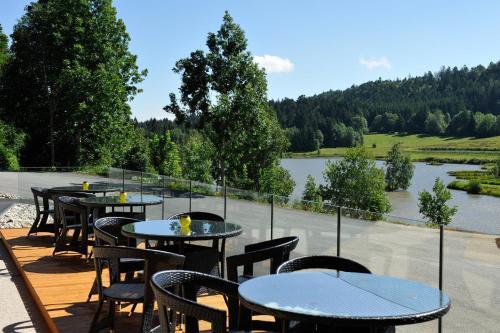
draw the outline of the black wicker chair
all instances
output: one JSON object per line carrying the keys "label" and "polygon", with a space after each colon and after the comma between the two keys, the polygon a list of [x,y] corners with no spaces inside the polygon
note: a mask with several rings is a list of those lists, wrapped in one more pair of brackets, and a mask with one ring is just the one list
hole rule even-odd
{"label": "black wicker chair", "polygon": [[301,257],[290,260],[284,263],[277,269],[277,273],[293,272],[298,270],[311,269],[325,269],[349,272],[366,273],[371,273],[369,269],[358,263],[349,259],[333,256],[304,256],[306,257]]}
{"label": "black wicker chair", "polygon": [[[31,190],[33,194],[36,211],[36,216],[34,221],[28,233],[28,236],[33,233],[43,232],[47,232],[56,234],[55,223],[47,223],[50,215],[54,218],[54,208],[51,209],[49,201],[53,200],[51,195],[46,188],[32,187]],[[40,204],[40,200],[43,202]]]}
{"label": "black wicker chair", "polygon": [[[238,284],[210,275],[197,272],[179,270],[177,271],[168,271],[156,273],[152,278],[151,282],[158,305],[160,321],[160,328],[155,330],[156,332],[167,333],[175,332],[175,317],[177,313],[186,316],[186,333],[198,332],[198,320],[203,320],[211,323],[213,333],[224,333],[229,331],[226,325],[227,318],[229,318],[229,330],[237,329],[237,317],[239,305],[238,298]],[[196,300],[196,290],[201,287],[205,287],[216,291],[227,297],[228,312],[197,303]],[[183,290],[183,296],[180,296],[172,290]]]}
{"label": "black wicker chair", "polygon": [[[203,252],[210,256],[210,251],[206,251],[211,249],[216,251],[218,266],[216,264],[214,270],[210,270],[202,269],[201,272],[210,272],[214,274],[223,277],[225,276],[225,249],[226,239],[220,240],[220,247],[219,244],[219,239],[212,240],[212,246],[210,247],[192,243],[183,245],[183,251],[186,253]],[[197,212],[187,212],[173,215],[168,218],[169,220],[174,219],[180,219],[181,215],[187,215],[191,217],[191,219],[206,220],[219,222],[224,223],[224,218],[216,214],[205,212],[195,211]]]}
{"label": "black wicker chair", "polygon": [[[361,264],[349,259],[335,256],[325,256],[319,255],[317,256],[308,256],[296,258],[283,263],[277,270],[277,274],[288,273],[308,269],[323,269],[349,272],[364,273],[371,274],[370,270]],[[307,323],[291,322],[293,323],[286,323],[286,329],[282,331],[295,333],[318,332],[325,332],[338,331],[350,333],[358,332],[363,333],[373,332],[370,328],[363,328],[357,327],[353,328],[345,327],[330,327],[319,325],[314,325]],[[384,328],[379,328],[374,331],[377,333],[390,333],[395,332],[395,327],[386,327]]]}
{"label": "black wicker chair", "polygon": [[[58,232],[54,248],[53,255],[62,251],[72,251],[77,252],[87,257],[88,255],[88,238],[92,231],[91,216],[87,208],[79,203],[79,199],[75,197],[61,196],[55,199],[57,209],[59,213],[59,218],[61,225],[60,231]],[[69,241],[68,238],[71,230],[72,234]]]}
{"label": "black wicker chair", "polygon": [[[290,254],[296,247],[300,239],[295,236],[290,236],[247,245],[244,247],[244,253],[227,257],[227,272],[228,280],[239,283],[242,283],[254,277],[254,264],[260,262],[270,260],[270,265],[269,273],[274,275],[281,264],[289,259]],[[248,327],[251,325],[252,329],[265,330],[278,330],[280,324],[256,320],[250,320],[252,314],[247,310],[242,309],[241,314],[242,327]],[[243,266],[243,275],[238,275],[238,267]],[[258,315],[256,312],[254,315]]]}
{"label": "black wicker chair", "polygon": [[[95,195],[91,193],[82,192],[62,193],[58,193],[50,191],[54,205],[54,228],[55,232],[54,243],[56,243],[58,235],[59,235],[63,224],[61,212],[59,205],[59,198],[64,196],[68,196],[74,198],[84,198],[95,197]],[[66,215],[66,220],[71,220],[75,218],[73,213],[68,212]]]}
{"label": "black wicker chair", "polygon": [[[134,248],[110,246],[95,246],[93,250],[99,297],[98,307],[92,321],[90,332],[97,332],[104,327],[108,327],[114,331],[114,321],[115,307],[116,303],[122,302],[135,304],[140,303],[144,304],[142,316],[140,332],[150,332],[152,327],[154,304],[154,297],[151,285],[149,282],[153,274],[159,271],[164,270],[178,269],[182,268],[184,261],[184,256],[161,251]],[[121,258],[126,258],[144,260],[144,268],[143,281],[121,281],[119,267]],[[102,275],[104,264],[108,267],[110,285],[106,287],[103,286]],[[99,321],[100,313],[105,301],[109,303],[109,310],[108,317]]]}
{"label": "black wicker chair", "polygon": [[[106,217],[98,219],[94,223],[94,233],[96,245],[103,246],[107,245],[112,246],[124,246],[135,247],[136,245],[135,239],[128,238],[122,235],[121,230],[122,226],[132,223],[141,221],[137,219],[122,217]],[[120,273],[126,273],[126,280],[133,280],[135,272],[140,271],[144,269],[144,260],[140,259],[124,258],[119,259],[119,268]],[[87,302],[91,300],[91,296],[98,293],[97,286],[97,281],[96,279],[88,295]]]}

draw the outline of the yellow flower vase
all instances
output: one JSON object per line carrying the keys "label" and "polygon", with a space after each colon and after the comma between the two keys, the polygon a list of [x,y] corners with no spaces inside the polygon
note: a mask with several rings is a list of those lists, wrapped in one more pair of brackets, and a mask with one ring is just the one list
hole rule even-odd
{"label": "yellow flower vase", "polygon": [[89,183],[86,181],[85,180],[82,184],[82,189],[85,191],[89,189]]}
{"label": "yellow flower vase", "polygon": [[127,201],[127,193],[125,192],[120,192],[119,197],[119,202],[122,203],[126,203]]}

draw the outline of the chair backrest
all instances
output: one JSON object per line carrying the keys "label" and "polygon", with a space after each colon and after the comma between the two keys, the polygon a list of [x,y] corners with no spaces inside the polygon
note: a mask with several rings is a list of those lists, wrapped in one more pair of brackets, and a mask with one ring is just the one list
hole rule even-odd
{"label": "chair backrest", "polygon": [[36,208],[37,214],[40,214],[40,204],[39,199],[41,198],[42,200],[43,210],[48,210],[49,208],[49,199],[52,200],[52,198],[50,194],[46,188],[36,187],[31,187],[31,189],[34,199],[35,206]]}
{"label": "chair backrest", "polygon": [[[61,208],[61,202],[65,204],[72,204],[73,208],[78,207],[82,208],[83,207],[79,202],[77,198],[84,198],[95,197],[95,195],[90,193],[78,192],[73,192],[69,194],[59,193],[52,193],[52,199],[54,202],[54,220],[62,224],[63,220],[63,212]],[[73,198],[71,199],[64,199],[64,202],[60,201],[62,197],[67,198]],[[71,209],[71,207],[68,208]]]}
{"label": "chair backrest", "polygon": [[215,214],[208,212],[194,211],[196,212],[187,212],[173,215],[168,218],[169,220],[174,219],[179,219],[181,215],[188,215],[193,219],[206,220],[224,222],[224,218],[216,214]]}
{"label": "chair backrest", "polygon": [[[102,300],[103,294],[103,283],[102,278],[103,266],[107,263],[110,285],[120,281],[120,273],[119,266],[120,258],[140,259],[144,260],[144,281],[149,281],[154,273],[163,270],[169,270],[182,269],[185,258],[184,256],[168,252],[155,250],[116,246],[94,246],[93,251],[97,283],[99,295]],[[150,283],[144,283],[144,299],[145,305],[153,301],[153,291]]]}
{"label": "chair backrest", "polygon": [[121,245],[132,246],[129,241],[129,238],[123,236],[121,232],[121,228],[125,225],[136,222],[140,222],[140,220],[131,218],[123,217],[106,217],[98,219],[94,223],[94,233],[96,240],[96,245],[107,245],[116,246]]}
{"label": "chair backrest", "polygon": [[60,196],[55,199],[57,203],[57,208],[59,212],[59,216],[61,219],[62,223],[67,223],[69,216],[75,217],[74,224],[80,224],[85,225],[88,221],[89,216],[88,215],[88,211],[86,207],[80,204],[78,197],[68,196]]}
{"label": "chair backrest", "polygon": [[289,236],[247,245],[245,247],[245,253],[237,255],[231,256],[226,259],[227,263],[227,271],[228,279],[235,282],[238,282],[238,267],[243,266],[243,274],[247,276],[253,276],[253,264],[261,261],[270,260],[270,274],[275,274],[279,266],[284,262],[289,260],[290,253],[295,249],[298,243],[299,239],[297,236]]}
{"label": "chair backrest", "polygon": [[[228,297],[229,329],[235,329],[237,324],[238,304],[238,284],[212,275],[197,272],[180,270],[172,270],[170,271],[165,271],[154,274],[151,280],[151,284],[158,304],[160,321],[161,332],[170,332],[169,328],[172,321],[169,317],[169,313],[179,313],[185,315],[187,319],[186,326],[196,320],[202,320],[212,323],[212,332],[219,333],[223,333],[227,332],[226,323],[226,311],[197,303],[196,300],[196,290],[201,287],[206,287],[217,291]],[[171,291],[180,289],[177,287],[182,287],[183,293],[181,296]],[[186,331],[190,331],[190,327],[186,327]]]}
{"label": "chair backrest", "polygon": [[364,273],[371,273],[369,269],[362,265],[352,260],[335,256],[305,256],[290,260],[284,263],[278,268],[277,273],[284,273],[307,269],[325,269],[349,272]]}

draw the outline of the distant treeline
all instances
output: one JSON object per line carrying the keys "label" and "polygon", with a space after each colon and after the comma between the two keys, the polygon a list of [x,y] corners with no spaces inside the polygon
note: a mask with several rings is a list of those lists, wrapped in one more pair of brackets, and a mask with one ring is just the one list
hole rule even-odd
{"label": "distant treeline", "polygon": [[329,147],[350,146],[362,141],[362,133],[368,131],[385,133],[400,132],[439,135],[486,137],[500,135],[500,62],[492,63],[487,67],[479,66],[471,68],[443,67],[437,74],[429,72],[422,76],[393,80],[382,80],[372,81],[344,90],[329,91],[309,97],[301,96],[295,100],[287,98],[270,102],[276,111],[281,125],[286,129],[291,143],[290,151],[306,151],[317,150],[320,146]]}

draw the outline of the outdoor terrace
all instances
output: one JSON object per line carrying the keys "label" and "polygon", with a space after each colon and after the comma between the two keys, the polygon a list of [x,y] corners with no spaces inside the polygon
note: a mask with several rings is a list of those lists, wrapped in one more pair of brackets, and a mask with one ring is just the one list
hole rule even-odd
{"label": "outdoor terrace", "polygon": [[[82,174],[71,169],[66,172],[41,172],[33,170],[17,173],[0,173],[0,182],[4,192],[16,194],[23,202],[28,203],[32,200],[30,190],[32,186],[50,187],[81,183],[86,180],[92,183],[99,182],[124,186],[128,192],[151,193],[165,197],[163,205],[147,207],[147,219],[160,219],[185,211],[206,211],[225,216],[226,220],[241,225],[244,231],[240,236],[229,239],[227,243],[227,255],[241,253],[244,245],[278,237],[297,235],[300,239],[297,248],[291,253],[292,257],[316,254],[336,255],[339,249],[341,256],[357,261],[370,269],[373,273],[415,280],[438,288],[439,258],[439,230],[428,228],[418,221],[407,221],[403,218],[384,217],[394,223],[383,221],[372,222],[363,219],[367,214],[356,214],[346,209],[340,208],[341,227],[338,235],[338,211],[332,207],[332,214],[316,213],[295,209],[292,202],[229,188],[225,190],[214,186],[127,171],[112,169],[104,176],[94,176]],[[497,245],[499,235],[487,235],[449,230],[444,230],[444,281],[443,289],[452,299],[451,311],[443,318],[443,330],[456,332],[495,332],[500,306],[500,258]],[[77,325],[83,329],[95,310],[95,302],[86,303],[85,298],[95,275],[92,265],[76,255],[51,256],[52,250],[50,241],[40,234],[26,239],[27,229],[0,230],[3,239],[11,250],[27,280],[27,284],[57,330],[62,332]],[[398,327],[397,332],[437,332],[437,320],[425,323]],[[138,325],[137,314],[131,318],[121,315],[117,322],[117,332],[122,326]],[[220,300],[206,297],[205,301],[222,306]],[[260,267],[259,272],[263,272],[266,267]],[[70,279],[71,285],[65,284]]]}

